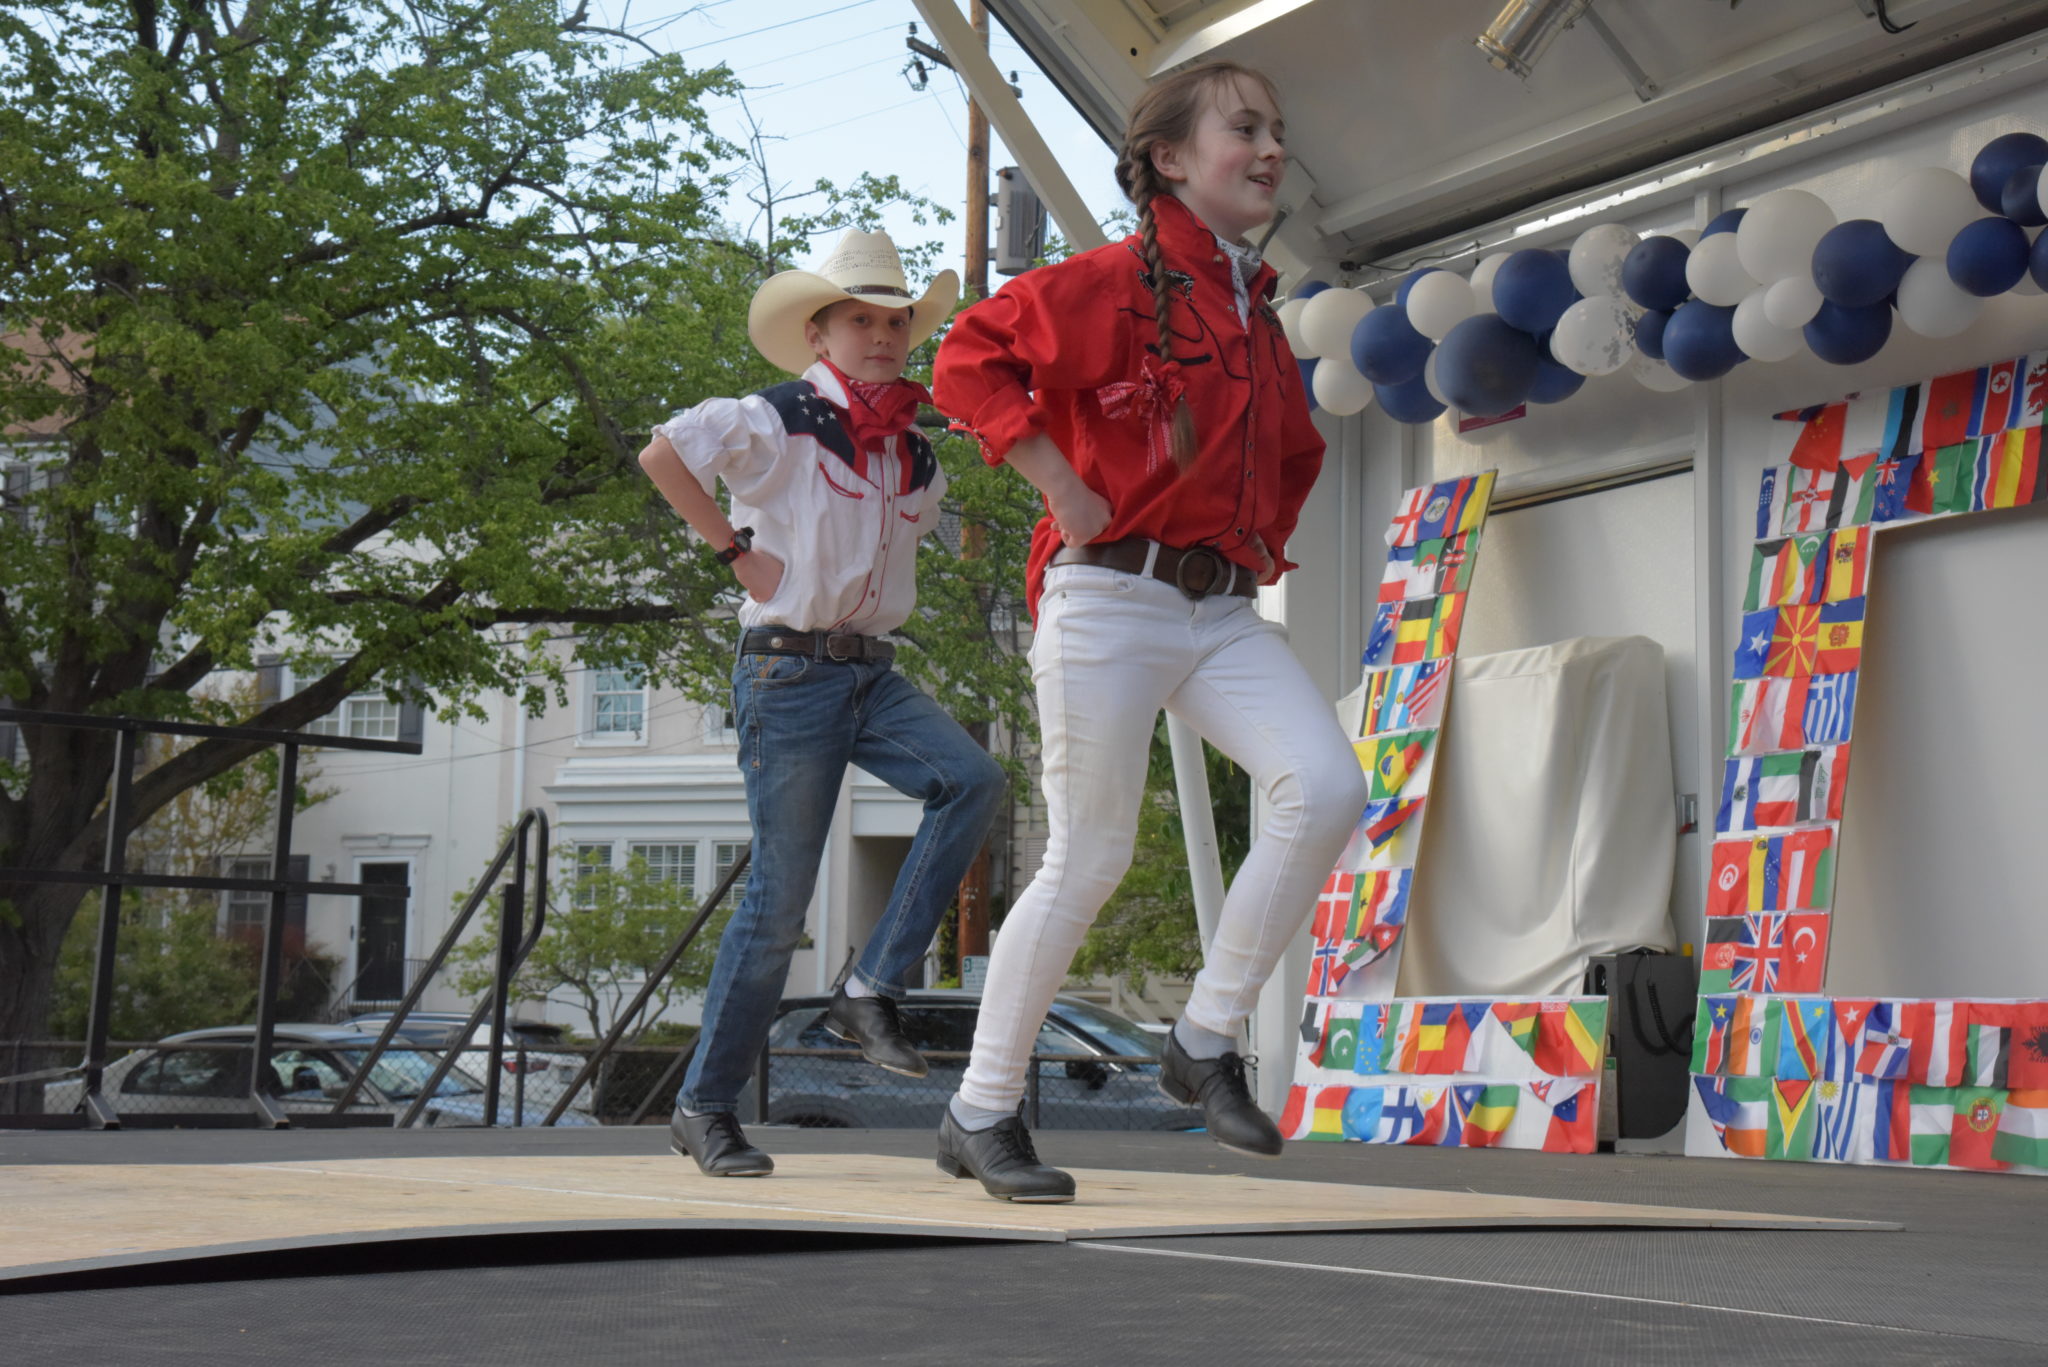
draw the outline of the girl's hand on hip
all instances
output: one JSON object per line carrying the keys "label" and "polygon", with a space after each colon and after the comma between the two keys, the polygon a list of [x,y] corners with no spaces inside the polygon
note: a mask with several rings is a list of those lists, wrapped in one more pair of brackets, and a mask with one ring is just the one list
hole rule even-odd
{"label": "girl's hand on hip", "polygon": [[1270,585],[1276,583],[1279,577],[1276,563],[1260,535],[1254,532],[1246,543],[1259,560],[1258,583],[1262,585]]}
{"label": "girl's hand on hip", "polygon": [[766,550],[751,550],[735,559],[732,567],[736,577],[752,599],[758,602],[765,602],[772,598],[779,587],[785,571],[784,563]]}
{"label": "girl's hand on hip", "polygon": [[1078,546],[1088,544],[1098,537],[1109,524],[1113,510],[1106,499],[1077,478],[1058,498],[1047,501],[1064,546]]}

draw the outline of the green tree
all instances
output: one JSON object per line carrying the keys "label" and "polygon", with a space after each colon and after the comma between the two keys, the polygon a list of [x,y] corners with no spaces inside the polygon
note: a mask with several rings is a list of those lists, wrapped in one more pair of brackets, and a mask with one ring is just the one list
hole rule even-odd
{"label": "green tree", "polygon": [[[364,687],[474,713],[479,692],[507,690],[532,710],[566,698],[566,669],[630,664],[708,701],[729,672],[731,584],[654,495],[633,460],[651,424],[677,407],[775,379],[744,343],[745,302],[757,281],[829,224],[859,221],[901,190],[889,181],[819,188],[796,218],[769,219],[758,246],[718,222],[733,152],[708,131],[702,100],[736,88],[725,70],[693,70],[554,0],[296,0],[168,6],[136,0],[0,1],[0,336],[16,358],[0,367],[0,433],[32,456],[35,479],[0,519],[0,695],[37,708],[303,727]],[[77,868],[99,858],[113,748],[108,733],[30,728],[26,764],[0,791],[0,866]],[[0,1038],[40,1035],[79,887],[0,884]],[[258,752],[249,742],[210,738],[137,775],[136,821]],[[940,604],[919,632],[938,674],[979,698],[1009,678],[947,635],[978,624]],[[250,713],[194,693],[215,670],[248,670],[262,652],[281,654],[300,686]],[[561,624],[576,635],[569,660],[537,652],[517,625]]]}
{"label": "green tree", "polygon": [[[564,991],[575,999],[594,1038],[605,1033],[698,911],[694,893],[679,882],[654,877],[644,859],[633,855],[624,868],[577,861],[566,855],[551,886],[546,927],[512,983],[512,1001],[541,1003]],[[653,996],[628,1043],[637,1042],[677,997],[700,992],[707,985],[719,938],[736,902],[736,895],[717,910]],[[449,957],[450,981],[457,991],[477,997],[492,991],[495,981],[498,935],[492,930],[464,941]],[[458,906],[471,894],[467,890],[455,900]]]}
{"label": "green tree", "polygon": [[[1195,914],[1179,803],[1164,715],[1157,724],[1148,757],[1147,783],[1141,804],[1133,864],[1086,936],[1071,970],[1074,976],[1121,975],[1139,986],[1149,974],[1192,975],[1202,964],[1202,948]],[[1207,744],[1203,745],[1220,855],[1226,881],[1234,877],[1250,845],[1252,796],[1249,775]]]}

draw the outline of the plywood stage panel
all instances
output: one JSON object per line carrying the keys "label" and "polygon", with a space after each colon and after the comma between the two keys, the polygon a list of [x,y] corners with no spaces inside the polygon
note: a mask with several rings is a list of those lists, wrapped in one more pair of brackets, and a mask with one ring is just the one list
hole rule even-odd
{"label": "plywood stage panel", "polygon": [[0,1166],[0,1280],[237,1252],[462,1235],[611,1228],[828,1230],[1022,1241],[1288,1231],[1594,1226],[1835,1230],[1892,1229],[1878,1222],[1218,1175],[1074,1169],[1080,1197],[1069,1205],[1013,1205],[992,1200],[972,1181],[949,1181],[928,1160],[870,1155],[779,1156],[774,1177],[710,1180],[673,1155],[617,1157],[380,1158],[310,1163]]}

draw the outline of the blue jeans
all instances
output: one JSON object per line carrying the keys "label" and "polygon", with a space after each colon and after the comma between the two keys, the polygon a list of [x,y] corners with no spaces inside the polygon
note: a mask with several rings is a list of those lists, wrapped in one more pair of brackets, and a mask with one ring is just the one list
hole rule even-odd
{"label": "blue jeans", "polygon": [[733,678],[734,707],[753,843],[745,893],[720,942],[705,1000],[702,1029],[677,1104],[695,1112],[732,1111],[753,1072],[784,989],[790,958],[800,938],[846,766],[853,764],[924,804],[923,818],[880,921],[853,972],[879,994],[901,997],[1005,797],[1008,779],[994,760],[939,706],[886,664],[829,661],[789,655],[741,654]]}

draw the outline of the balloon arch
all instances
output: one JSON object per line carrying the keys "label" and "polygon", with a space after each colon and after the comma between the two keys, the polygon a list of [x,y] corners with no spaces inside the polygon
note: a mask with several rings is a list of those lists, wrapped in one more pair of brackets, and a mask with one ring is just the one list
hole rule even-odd
{"label": "balloon arch", "polygon": [[1556,403],[1573,395],[1589,377],[1627,369],[1646,387],[1666,392],[1724,375],[1745,360],[1779,361],[1806,349],[1834,365],[1854,365],[1878,354],[1896,321],[1919,336],[1953,337],[1973,324],[1989,296],[2048,288],[2048,237],[2028,231],[2048,223],[2048,141],[2028,132],[1994,138],[1978,152],[1966,177],[1939,166],[1914,170],[1883,194],[1875,218],[1843,220],[1811,192],[1788,187],[1718,215],[1702,230],[1644,237],[1610,222],[1587,228],[1566,252],[1529,248],[1482,258],[1469,277],[1430,267],[1404,277],[1392,302],[1377,307],[1363,290],[1308,282],[1278,308],[1315,405],[1343,417],[1376,402],[1397,422],[1427,424],[1452,406],[1471,416],[1494,417],[1525,403]]}

